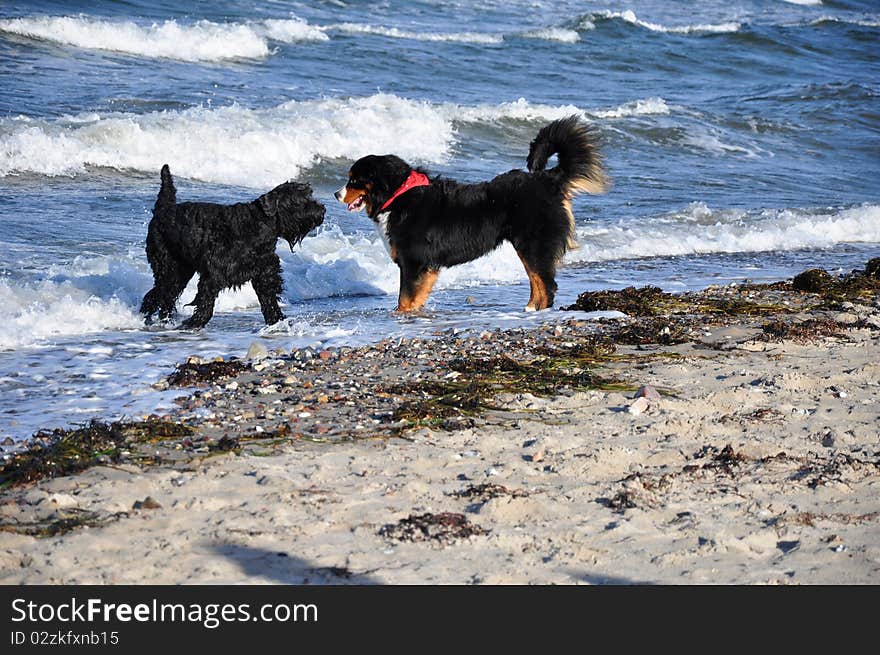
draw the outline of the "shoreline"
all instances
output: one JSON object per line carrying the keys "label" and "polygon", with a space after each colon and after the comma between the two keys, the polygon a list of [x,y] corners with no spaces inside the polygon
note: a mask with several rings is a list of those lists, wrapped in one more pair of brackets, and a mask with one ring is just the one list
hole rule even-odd
{"label": "shoreline", "polygon": [[[581,309],[620,309],[628,318],[587,321],[571,319],[536,327],[380,343],[358,348],[270,353],[256,343],[248,359],[221,362],[190,359],[174,372],[203,387],[182,389],[174,412],[135,423],[94,424],[45,435],[43,453],[15,470],[4,464],[0,500],[0,584],[384,583],[877,584],[880,578],[880,311],[879,284],[870,263],[865,273],[832,280],[817,273],[787,283],[719,287],[676,295],[646,289],[581,294]],[[67,439],[72,475],[65,475],[60,451],[46,449]]]}

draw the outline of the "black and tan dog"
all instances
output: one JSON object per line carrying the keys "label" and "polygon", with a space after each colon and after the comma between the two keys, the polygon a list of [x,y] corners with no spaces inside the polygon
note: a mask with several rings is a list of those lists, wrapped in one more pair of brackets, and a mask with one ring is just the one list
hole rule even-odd
{"label": "black and tan dog", "polygon": [[309,184],[286,182],[253,201],[228,205],[204,202],[177,202],[175,186],[167,164],[161,171],[161,188],[156,201],[146,240],[146,254],[154,275],[154,286],[144,297],[140,308],[148,323],[157,312],[162,319],[168,319],[174,312],[176,301],[195,272],[200,276],[193,315],[181,325],[186,328],[201,328],[211,319],[216,298],[220,291],[229,287],[239,287],[250,281],[257,295],[266,324],[272,324],[284,318],[277,301],[282,288],[280,259],[274,251],[278,237],[286,239],[291,248],[324,221],[325,207],[313,199]]}
{"label": "black and tan dog", "polygon": [[[574,222],[570,202],[577,192],[603,193],[607,185],[598,150],[596,130],[575,116],[553,122],[541,129],[531,144],[527,162],[528,172],[514,169],[487,182],[465,184],[442,178],[430,178],[395,155],[361,157],[350,169],[348,183],[334,195],[352,211],[364,209],[377,227],[401,273],[397,312],[415,311],[424,305],[442,268],[462,264],[487,254],[506,240],[514,246],[530,279],[531,295],[525,310],[540,310],[552,306],[557,287],[554,274],[565,252],[576,246]],[[556,153],[559,166],[545,170],[548,159]]]}

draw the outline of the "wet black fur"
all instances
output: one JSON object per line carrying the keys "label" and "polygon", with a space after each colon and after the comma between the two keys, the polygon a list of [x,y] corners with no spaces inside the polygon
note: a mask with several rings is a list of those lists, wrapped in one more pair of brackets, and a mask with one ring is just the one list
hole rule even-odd
{"label": "wet black fur", "polygon": [[[527,162],[530,171],[512,170],[489,181],[468,184],[438,177],[430,178],[430,186],[413,188],[395,199],[388,209],[387,233],[395,261],[400,269],[402,294],[409,294],[423,273],[468,262],[492,251],[505,240],[511,243],[526,266],[536,273],[546,286],[549,307],[553,304],[556,288],[555,275],[558,264],[567,250],[575,246],[573,222],[564,205],[577,190],[572,185],[579,179],[593,180],[600,188],[604,183],[596,142],[597,133],[575,115],[549,124],[540,131],[531,145]],[[351,167],[348,188],[365,189],[369,200],[368,215],[377,223],[380,208],[414,169],[399,157],[370,155],[360,159]],[[547,160],[557,153],[559,166],[544,171]]]}
{"label": "wet black fur", "polygon": [[178,298],[194,274],[199,273],[198,293],[194,301],[195,311],[182,325],[187,328],[202,327],[211,319],[216,298],[221,289],[241,286],[250,280],[258,297],[265,322],[271,325],[284,317],[277,303],[282,287],[280,258],[275,253],[276,241],[280,236],[289,242],[291,249],[311,230],[323,222],[325,207],[313,199],[309,184],[286,182],[253,201],[228,205],[204,202],[176,203],[176,191],[169,168],[166,164],[161,171],[162,184],[148,229],[146,254],[154,275],[154,286],[144,297],[141,309],[148,323],[157,312],[162,320],[172,316]]}

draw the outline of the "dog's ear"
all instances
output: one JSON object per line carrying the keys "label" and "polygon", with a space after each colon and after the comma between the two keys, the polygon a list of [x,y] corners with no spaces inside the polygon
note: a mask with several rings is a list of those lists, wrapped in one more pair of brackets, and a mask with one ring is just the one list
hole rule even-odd
{"label": "dog's ear", "polygon": [[279,198],[277,193],[273,190],[258,198],[257,200],[265,214],[269,217],[275,217],[277,214],[279,206]]}

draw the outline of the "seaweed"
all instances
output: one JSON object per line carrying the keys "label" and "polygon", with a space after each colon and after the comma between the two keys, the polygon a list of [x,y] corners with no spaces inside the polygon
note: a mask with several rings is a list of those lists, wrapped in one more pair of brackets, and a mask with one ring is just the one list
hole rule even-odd
{"label": "seaweed", "polygon": [[481,526],[470,523],[465,515],[451,512],[445,512],[436,514],[428,513],[417,515],[412,515],[393,524],[387,524],[378,531],[380,535],[396,541],[420,542],[431,541],[448,545],[460,540],[476,535],[483,535],[487,533]]}
{"label": "seaweed", "polygon": [[203,386],[214,383],[220,380],[236,377],[242,372],[250,368],[250,363],[233,358],[227,361],[221,360],[206,362],[193,358],[178,366],[166,379],[167,384],[172,387],[180,387]]}
{"label": "seaweed", "polygon": [[595,350],[589,349],[577,353],[575,359],[541,356],[527,362],[519,361],[507,356],[462,358],[453,359],[448,364],[449,371],[459,374],[452,379],[424,380],[383,386],[382,392],[409,397],[400,403],[391,415],[392,421],[409,423],[411,427],[429,426],[446,427],[452,417],[474,416],[485,410],[500,409],[495,403],[496,395],[503,393],[529,393],[540,396],[552,396],[564,388],[575,390],[603,389],[608,390],[635,390],[634,386],[599,376],[583,368],[584,358],[597,356]]}
{"label": "seaweed", "polygon": [[780,341],[789,340],[804,343],[814,342],[822,338],[831,336],[836,337],[844,336],[840,324],[830,319],[810,319],[799,322],[791,322],[777,319],[763,325],[761,338],[766,341]]}
{"label": "seaweed", "polygon": [[662,291],[658,286],[647,286],[638,288],[631,286],[620,290],[589,291],[580,294],[574,304],[563,308],[568,311],[579,310],[588,312],[599,311],[619,311],[631,316],[651,316],[667,313],[681,307],[683,304],[677,296]]}
{"label": "seaweed", "polygon": [[31,482],[39,479],[66,476],[96,465],[121,462],[129,445],[136,443],[154,443],[162,440],[184,437],[193,433],[191,428],[183,424],[154,419],[138,422],[119,422],[107,423],[95,420],[81,427],[73,429],[57,429],[50,432],[41,431],[34,436],[29,447],[22,451],[14,453],[0,465],[0,488]]}
{"label": "seaweed", "polygon": [[529,492],[518,489],[509,489],[505,486],[492,483],[483,483],[476,485],[471,485],[462,490],[452,492],[450,495],[461,498],[476,498],[484,500],[505,496],[515,498],[528,496]]}
{"label": "seaweed", "polygon": [[103,514],[92,511],[77,509],[69,509],[61,513],[48,518],[26,522],[12,521],[0,522],[0,532],[7,532],[37,537],[51,537],[65,534],[73,530],[84,527],[102,527],[120,518],[129,516],[127,512],[119,512],[112,514]]}

